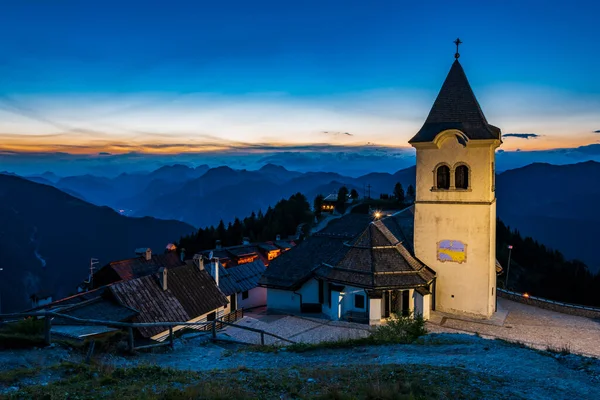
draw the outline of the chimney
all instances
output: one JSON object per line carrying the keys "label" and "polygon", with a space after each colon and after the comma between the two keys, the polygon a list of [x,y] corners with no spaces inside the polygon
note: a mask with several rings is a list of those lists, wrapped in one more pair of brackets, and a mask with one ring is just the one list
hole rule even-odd
{"label": "chimney", "polygon": [[203,270],[205,269],[204,264],[204,260],[203,256],[199,254],[195,254],[193,258],[194,264],[200,269],[198,270]]}
{"label": "chimney", "polygon": [[218,258],[213,258],[213,260],[211,260],[212,265],[211,272],[214,271],[214,273],[213,277],[215,280],[217,286],[219,286],[219,262]]}
{"label": "chimney", "polygon": [[160,279],[163,292],[167,290],[167,269],[163,267],[162,267],[159,269]]}
{"label": "chimney", "polygon": [[182,248],[180,254],[180,258],[182,262],[184,261],[185,257],[185,248]]}
{"label": "chimney", "polygon": [[278,233],[276,236],[276,241],[280,241],[281,239],[281,237]]}
{"label": "chimney", "polygon": [[216,240],[216,244],[215,248],[218,250],[222,249],[221,248],[221,240]]}
{"label": "chimney", "polygon": [[145,259],[148,261],[150,261],[152,257],[152,252],[150,248],[147,248],[145,252]]}
{"label": "chimney", "polygon": [[249,245],[250,243],[250,241],[248,237],[244,237],[242,243],[244,245]]}

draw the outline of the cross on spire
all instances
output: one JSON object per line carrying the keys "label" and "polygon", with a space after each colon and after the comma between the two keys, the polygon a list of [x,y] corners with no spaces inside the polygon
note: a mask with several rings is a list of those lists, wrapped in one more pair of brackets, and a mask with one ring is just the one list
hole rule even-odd
{"label": "cross on spire", "polygon": [[463,43],[458,37],[454,42],[456,44],[456,48],[455,59],[458,59],[460,56],[458,49],[459,51],[459,45]]}

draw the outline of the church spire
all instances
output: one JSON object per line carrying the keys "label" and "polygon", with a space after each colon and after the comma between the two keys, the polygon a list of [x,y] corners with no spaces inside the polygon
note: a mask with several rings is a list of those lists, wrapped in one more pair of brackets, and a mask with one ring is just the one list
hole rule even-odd
{"label": "church spire", "polygon": [[423,126],[415,136],[408,143],[431,142],[442,131],[450,129],[457,129],[464,133],[469,140],[478,140],[493,139],[500,140],[500,129],[488,123],[472,90],[465,73],[459,61],[458,46],[462,43],[458,37],[455,42],[457,49],[454,62]]}

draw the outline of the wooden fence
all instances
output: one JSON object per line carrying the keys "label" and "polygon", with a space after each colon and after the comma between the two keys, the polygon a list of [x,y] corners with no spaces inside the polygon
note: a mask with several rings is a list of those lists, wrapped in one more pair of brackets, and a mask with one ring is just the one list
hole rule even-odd
{"label": "wooden fence", "polygon": [[[198,330],[207,331],[211,331],[211,341],[218,341],[217,331],[227,326],[233,326],[240,329],[255,332],[261,335],[261,344],[265,345],[265,335],[273,337],[277,339],[291,343],[296,343],[293,341],[266,331],[241,325],[236,325],[235,322],[243,317],[243,310],[237,310],[212,321],[182,322],[129,323],[123,322],[79,318],[54,312],[40,312],[5,314],[0,314],[0,322],[8,319],[12,320],[32,317],[43,318],[44,324],[44,343],[50,346],[52,339],[51,334],[52,318],[63,318],[74,322],[80,324],[112,327],[126,330],[128,333],[128,349],[130,353],[136,350],[167,346],[174,348],[174,327],[184,326],[188,326]],[[162,326],[167,327],[169,331],[168,340],[163,343],[135,346],[134,334],[133,330],[136,328],[147,327],[159,327]]]}

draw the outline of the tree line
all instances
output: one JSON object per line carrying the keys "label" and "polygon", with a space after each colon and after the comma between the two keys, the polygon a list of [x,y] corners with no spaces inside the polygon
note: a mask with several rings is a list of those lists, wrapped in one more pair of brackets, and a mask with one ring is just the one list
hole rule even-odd
{"label": "tree line", "polygon": [[530,237],[523,237],[518,230],[509,228],[498,218],[496,233],[497,258],[504,268],[503,274],[498,278],[498,287],[505,287],[509,251],[508,246],[512,245],[510,268],[508,276],[508,289],[557,301],[594,306],[600,306],[600,274],[593,274],[584,262],[577,260],[566,260],[561,252],[549,248]]}
{"label": "tree line", "polygon": [[258,213],[253,212],[247,217],[242,220],[235,218],[234,223],[230,222],[226,225],[222,219],[218,225],[199,229],[196,233],[180,238],[177,244],[178,249],[184,248],[188,255],[196,254],[201,251],[214,248],[217,240],[221,241],[222,246],[229,246],[240,245],[245,237],[254,242],[273,241],[278,234],[283,238],[295,234],[300,224],[310,224],[314,218],[310,205],[302,193],[293,194],[289,199],[282,199],[273,207],[269,207],[265,213],[259,210]]}

